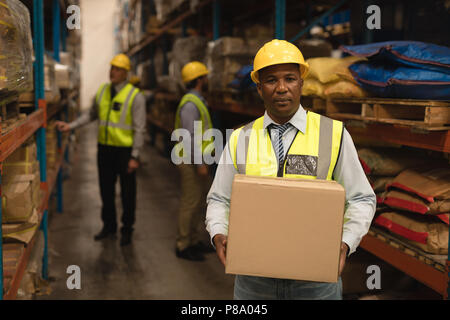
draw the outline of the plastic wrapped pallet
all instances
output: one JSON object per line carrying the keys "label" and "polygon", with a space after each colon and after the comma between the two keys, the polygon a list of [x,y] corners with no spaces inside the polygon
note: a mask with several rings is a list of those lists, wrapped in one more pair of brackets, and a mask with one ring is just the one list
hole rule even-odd
{"label": "plastic wrapped pallet", "polygon": [[22,92],[31,90],[33,86],[33,65],[32,61],[33,51],[30,23],[30,15],[28,9],[18,0],[0,0],[0,90],[5,90]]}

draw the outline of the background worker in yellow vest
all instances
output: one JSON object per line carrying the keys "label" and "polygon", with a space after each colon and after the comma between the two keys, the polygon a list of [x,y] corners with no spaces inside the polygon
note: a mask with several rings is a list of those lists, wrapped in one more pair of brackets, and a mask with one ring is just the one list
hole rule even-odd
{"label": "background worker in yellow vest", "polygon": [[110,73],[110,83],[101,85],[98,90],[90,109],[79,118],[71,123],[57,122],[58,129],[63,132],[75,129],[95,120],[99,119],[98,140],[98,168],[102,206],[101,216],[103,223],[103,229],[94,237],[96,241],[116,235],[117,223],[115,201],[115,186],[118,176],[120,180],[121,194],[123,209],[120,245],[130,245],[135,220],[136,198],[136,171],[140,164],[139,157],[144,141],[146,112],[145,97],[131,84],[127,80],[131,65],[129,58],[123,54],[119,54],[112,59]]}
{"label": "background worker in yellow vest", "polygon": [[[236,173],[260,176],[273,176],[295,178],[334,180],[343,185],[346,191],[346,206],[341,247],[340,268],[340,275],[345,264],[346,257],[355,251],[361,239],[367,232],[374,214],[376,205],[375,195],[361,167],[353,141],[341,122],[304,110],[300,102],[303,80],[309,68],[300,51],[295,45],[283,40],[273,40],[264,45],[258,52],[254,60],[254,70],[251,75],[264,102],[266,111],[263,117],[233,132],[225,148],[218,166],[214,181],[207,198],[208,203],[206,224],[220,261],[225,264],[229,208],[233,178]],[[341,279],[336,283],[324,283],[245,276],[238,275],[235,279],[234,295],[235,299],[342,299],[342,283]],[[242,138],[247,130],[251,130],[248,139]],[[317,237],[327,237],[318,230]],[[302,203],[298,203],[298,211],[302,211]],[[257,136],[260,129],[264,136]],[[278,212],[274,212],[275,219]]]}
{"label": "background worker in yellow vest", "polygon": [[[176,114],[175,123],[175,129],[182,128],[188,130],[191,136],[191,141],[190,150],[183,150],[183,152],[190,152],[189,163],[183,163],[178,165],[181,181],[181,195],[179,211],[177,236],[176,245],[176,256],[184,259],[196,261],[204,260],[203,254],[209,252],[215,252],[211,246],[200,241],[202,227],[204,220],[206,208],[206,194],[210,186],[210,179],[207,165],[203,162],[194,164],[194,153],[203,154],[208,147],[208,143],[202,142],[197,145],[194,141],[195,130],[199,131],[196,134],[203,136],[204,132],[212,127],[211,117],[208,109],[206,101],[203,96],[208,90],[208,81],[207,77],[208,71],[205,65],[200,62],[194,61],[185,65],[182,69],[182,78],[188,92],[183,97],[179,104]],[[195,122],[202,125],[195,125]]]}

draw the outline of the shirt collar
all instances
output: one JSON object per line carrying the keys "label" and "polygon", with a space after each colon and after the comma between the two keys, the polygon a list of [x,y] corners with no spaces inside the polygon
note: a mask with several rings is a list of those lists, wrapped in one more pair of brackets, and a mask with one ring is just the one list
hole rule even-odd
{"label": "shirt collar", "polygon": [[[306,131],[306,110],[302,107],[301,103],[299,107],[299,108],[292,118],[288,121],[292,125],[297,129],[303,133],[307,132]],[[263,122],[263,126],[265,130],[270,124],[277,124],[268,114],[266,110],[265,112]]]}
{"label": "shirt collar", "polygon": [[192,89],[187,93],[193,94],[202,100],[202,101],[206,106],[207,104],[207,103],[205,99],[201,94],[200,92],[194,89]]}
{"label": "shirt collar", "polygon": [[122,90],[128,82],[126,81],[124,81],[114,86],[115,89],[117,93],[119,93],[121,89]]}

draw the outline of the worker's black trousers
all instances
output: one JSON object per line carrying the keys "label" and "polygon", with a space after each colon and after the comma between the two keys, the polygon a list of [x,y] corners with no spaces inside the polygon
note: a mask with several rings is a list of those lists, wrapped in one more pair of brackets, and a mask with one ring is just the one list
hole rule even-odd
{"label": "worker's black trousers", "polygon": [[135,220],[136,196],[136,172],[131,173],[127,173],[128,163],[131,157],[131,148],[125,147],[115,147],[98,144],[98,168],[99,180],[102,203],[102,210],[101,215],[104,227],[108,231],[115,232],[117,229],[117,222],[115,200],[115,187],[118,176],[120,179],[120,188],[123,211],[122,218],[122,224],[121,233],[133,232],[133,227]]}

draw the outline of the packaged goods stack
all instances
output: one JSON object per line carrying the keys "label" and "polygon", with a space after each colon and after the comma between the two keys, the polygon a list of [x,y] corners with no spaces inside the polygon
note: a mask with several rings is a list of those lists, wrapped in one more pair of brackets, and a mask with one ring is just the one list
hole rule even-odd
{"label": "packaged goods stack", "polygon": [[58,142],[56,126],[54,121],[53,121],[48,124],[46,132],[46,147],[47,165],[47,169],[52,171],[55,167],[57,161],[58,149]]}
{"label": "packaged goods stack", "polygon": [[361,163],[376,194],[378,203],[376,216],[372,224],[387,230],[415,248],[430,254],[448,254],[448,238],[450,203],[450,172],[447,164],[444,160],[424,155],[420,156],[417,151],[406,150],[402,148],[360,148],[358,152]]}
{"label": "packaged goods stack", "polygon": [[354,57],[339,58],[325,57],[307,59],[310,69],[303,86],[302,91],[302,95],[307,96],[319,97],[324,99],[329,98],[352,97],[356,97],[360,98],[369,95],[360,86],[356,81],[348,68],[352,64],[358,61],[366,60],[364,58]]}
{"label": "packaged goods stack", "polygon": [[128,24],[128,43],[129,47],[136,45],[142,38],[144,34],[143,30],[142,15],[142,0],[134,0],[129,3]]}
{"label": "packaged goods stack", "polygon": [[2,233],[4,242],[18,242],[28,243],[36,231],[38,220],[37,212],[41,204],[42,196],[40,186],[40,178],[39,163],[37,160],[37,149],[36,142],[31,138],[12,154],[3,164],[2,187]]}
{"label": "packaged goods stack", "polygon": [[158,20],[164,23],[168,18],[172,12],[185,2],[188,0],[156,0],[154,1],[156,12],[156,16]]}
{"label": "packaged goods stack", "polygon": [[17,95],[33,89],[33,73],[32,62],[33,50],[31,37],[30,20],[29,10],[19,0],[0,0],[0,100],[1,112],[0,117],[2,132],[5,133],[20,123],[25,118],[20,113],[20,106],[17,100]]}
{"label": "packaged goods stack", "polygon": [[33,78],[32,59],[33,51],[30,24],[30,17],[28,9],[18,0],[0,0],[0,93],[5,91],[20,92],[26,91],[32,89]]}
{"label": "packaged goods stack", "polygon": [[218,92],[226,90],[228,88],[228,84],[235,78],[236,73],[240,70],[242,66],[250,64],[252,59],[244,39],[236,37],[222,37],[215,41],[209,43],[207,57],[207,66],[210,71],[209,80],[209,87],[211,92]]}
{"label": "packaged goods stack", "polygon": [[447,100],[450,95],[450,48],[429,43],[414,41],[390,41],[370,44],[366,45],[346,46],[341,47],[344,52],[355,57],[362,57],[368,59],[355,62],[349,68],[359,85],[373,95],[378,97],[412,99],[424,99]]}
{"label": "packaged goods stack", "polygon": [[204,62],[206,53],[207,43],[206,38],[198,36],[192,36],[188,37],[175,39],[169,61],[169,73],[167,76],[163,75],[159,75],[157,79],[158,83],[158,88],[162,89],[168,92],[174,93],[180,97],[185,89],[181,76],[181,70],[184,65],[192,61],[197,61]]}

